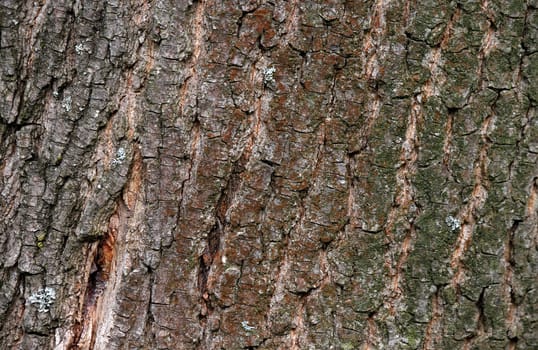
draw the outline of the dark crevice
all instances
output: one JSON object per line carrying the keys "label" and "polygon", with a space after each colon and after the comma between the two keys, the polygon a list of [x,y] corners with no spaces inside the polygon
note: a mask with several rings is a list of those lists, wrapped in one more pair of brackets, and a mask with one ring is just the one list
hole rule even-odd
{"label": "dark crevice", "polygon": [[348,152],[347,154],[349,158],[352,158],[361,153],[367,149],[367,146],[365,142],[361,147],[360,149],[353,150]]}
{"label": "dark crevice", "polygon": [[265,164],[270,166],[271,167],[280,166],[280,164],[276,162],[266,159],[260,159],[260,163],[261,162]]}
{"label": "dark crevice", "polygon": [[92,266],[90,272],[86,295],[85,302],[88,307],[94,304],[99,296],[102,294],[110,277],[111,270],[116,248],[114,247],[116,238],[114,230],[109,230],[99,242]]}
{"label": "dark crevice", "polygon": [[311,287],[310,287],[305,291],[290,291],[290,293],[296,295],[302,300],[306,299],[307,298],[312,295],[313,292],[318,290],[319,288],[320,287],[313,286]]}
{"label": "dark crevice", "polygon": [[152,302],[153,296],[153,287],[155,284],[155,280],[154,271],[149,267],[147,267],[149,276],[149,295],[148,299],[146,312],[145,329],[145,334],[147,334],[149,339],[153,342],[155,342],[155,334],[152,329],[155,321],[152,311],[152,306],[154,303]]}
{"label": "dark crevice", "polygon": [[237,26],[237,38],[239,38],[240,37],[244,19],[248,14],[252,13],[258,9],[256,8],[253,9],[248,11],[246,11],[242,10],[242,14],[241,15],[237,20],[236,22]]}
{"label": "dark crevice", "polygon": [[257,37],[256,41],[258,49],[260,50],[262,54],[263,54],[270,51],[278,45],[275,44],[271,46],[266,46],[262,44],[262,38],[263,34],[261,34]]}
{"label": "dark crevice", "polygon": [[[96,333],[99,315],[95,312],[99,299],[103,295],[110,277],[113,272],[113,267],[116,251],[116,240],[118,227],[109,222],[109,229],[99,240],[95,249],[93,258],[87,283],[81,315],[82,322],[75,325],[74,330],[75,334],[73,338],[73,342],[72,349],[79,349],[79,343],[86,330],[91,330],[89,342],[90,349],[93,349],[96,338]],[[123,207],[126,205],[120,202],[117,205]],[[112,215],[118,215],[117,211]]]}
{"label": "dark crevice", "polygon": [[459,107],[447,107],[447,112],[449,115],[453,115],[457,113],[460,109]]}
{"label": "dark crevice", "polygon": [[245,170],[245,166],[248,161],[248,154],[243,153],[241,157],[234,163],[226,185],[221,190],[220,196],[215,207],[215,214],[216,222],[208,233],[206,240],[206,246],[202,254],[199,258],[198,283],[198,287],[202,300],[203,309],[208,311],[199,315],[199,321],[204,324],[207,322],[207,318],[213,309],[210,300],[210,292],[208,289],[208,278],[215,259],[220,249],[222,237],[228,224],[227,213],[233,199],[234,195],[239,187],[240,181],[240,174]]}
{"label": "dark crevice", "polygon": [[519,340],[517,336],[511,338],[509,338],[509,342],[508,347],[509,350],[516,349],[518,343],[518,339]]}
{"label": "dark crevice", "polygon": [[290,43],[288,43],[288,48],[295,52],[305,60],[306,60],[308,52],[303,50],[300,48],[294,46]]}
{"label": "dark crevice", "polygon": [[477,302],[476,301],[476,306],[479,312],[479,316],[477,322],[477,330],[479,334],[483,334],[486,328],[487,320],[487,318],[484,311],[484,295],[487,288],[487,287],[482,289],[481,293]]}
{"label": "dark crevice", "polygon": [[207,283],[208,277],[214,258],[217,253],[219,249],[220,243],[220,238],[222,234],[222,225],[220,220],[217,216],[217,221],[213,227],[210,231],[207,236],[207,244],[205,249],[203,253],[199,259],[199,263],[198,286],[203,299],[207,301],[208,299],[208,294]]}
{"label": "dark crevice", "polygon": [[[504,257],[505,259],[506,272],[505,283],[509,293],[509,294],[505,296],[509,298],[508,324],[507,325],[509,330],[512,324],[517,321],[517,305],[518,307],[517,298],[513,286],[513,276],[516,267],[513,255],[514,255],[514,237],[522,220],[514,220],[512,225],[508,231]],[[515,345],[517,344],[517,337],[508,330],[507,332],[507,336],[509,340],[509,345],[508,349],[515,349]]]}
{"label": "dark crevice", "polygon": [[[483,287],[478,299],[475,303],[478,313],[478,317],[476,321],[476,328],[463,338],[464,342],[464,349],[470,348],[473,346],[476,340],[481,338],[485,333],[486,329],[487,319],[484,310],[484,297],[485,291],[488,287]],[[471,300],[468,296],[463,295],[467,300]]]}

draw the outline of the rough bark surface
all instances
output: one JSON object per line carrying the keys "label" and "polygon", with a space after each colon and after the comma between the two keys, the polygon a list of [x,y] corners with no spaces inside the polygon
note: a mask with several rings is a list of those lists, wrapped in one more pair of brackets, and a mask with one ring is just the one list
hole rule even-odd
{"label": "rough bark surface", "polygon": [[538,349],[538,115],[538,16],[536,0],[428,1],[313,1],[42,0],[34,1],[2,0],[0,4],[0,218],[0,349]]}

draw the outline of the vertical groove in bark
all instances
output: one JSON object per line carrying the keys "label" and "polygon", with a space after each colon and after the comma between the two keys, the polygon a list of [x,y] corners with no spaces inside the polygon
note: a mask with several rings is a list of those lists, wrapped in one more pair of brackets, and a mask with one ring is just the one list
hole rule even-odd
{"label": "vertical groove in bark", "polygon": [[515,221],[508,231],[504,248],[505,275],[504,276],[504,297],[508,306],[506,321],[507,335],[510,340],[508,349],[514,349],[517,342],[517,306],[515,303],[515,298],[513,290],[514,286],[513,287],[514,265],[513,255],[514,253],[514,237],[519,225],[519,221]]}
{"label": "vertical groove in bark", "polygon": [[443,142],[443,161],[442,159],[443,168],[451,181],[453,178],[449,165],[450,164],[451,150],[453,134],[453,130],[454,116],[453,112],[449,110],[448,113],[445,129],[445,138]]}
{"label": "vertical groove in bark", "polygon": [[464,267],[461,262],[462,257],[469,246],[471,242],[473,231],[475,231],[476,217],[477,213],[481,208],[486,200],[487,196],[487,182],[486,178],[487,172],[487,154],[490,142],[489,142],[487,134],[492,122],[492,115],[485,118],[481,128],[480,133],[482,142],[482,146],[479,152],[479,157],[475,162],[473,171],[474,179],[473,190],[468,203],[457,217],[462,218],[462,222],[458,238],[456,242],[456,246],[452,255],[450,264],[455,273],[451,283],[459,294],[459,285],[464,277]]}
{"label": "vertical groove in bark", "polygon": [[364,343],[361,349],[364,350],[368,350],[375,349],[377,344],[380,342],[380,338],[379,331],[376,325],[374,318],[376,314],[377,313],[373,313],[370,315],[368,315],[367,321],[366,338]]}
{"label": "vertical groove in bark", "polygon": [[[411,107],[411,111],[408,119],[406,132],[401,151],[399,168],[396,173],[396,183],[398,187],[393,205],[387,217],[385,232],[388,238],[389,245],[397,245],[392,231],[396,222],[410,215],[412,216],[404,223],[406,232],[399,246],[396,247],[395,252],[391,251],[387,252],[387,261],[390,277],[390,281],[385,288],[384,294],[389,298],[386,302],[389,312],[392,316],[398,312],[396,302],[403,297],[400,285],[402,278],[402,268],[407,260],[415,234],[413,226],[413,217],[418,209],[414,202],[415,190],[411,182],[411,180],[416,170],[416,162],[418,157],[419,141],[417,135],[417,129],[420,122],[421,112],[421,107],[415,100]],[[399,255],[398,261],[392,261],[392,257]]]}
{"label": "vertical groove in bark", "polygon": [[424,350],[435,349],[439,340],[441,336],[439,331],[442,326],[442,318],[443,312],[442,301],[440,297],[439,288],[432,297],[431,303],[432,309],[430,319],[427,325],[425,335],[423,340],[421,349]]}

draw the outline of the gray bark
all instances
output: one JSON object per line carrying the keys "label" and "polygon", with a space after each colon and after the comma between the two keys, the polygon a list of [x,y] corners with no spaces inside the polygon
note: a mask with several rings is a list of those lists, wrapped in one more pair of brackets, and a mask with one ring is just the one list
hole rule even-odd
{"label": "gray bark", "polygon": [[0,264],[0,349],[538,349],[538,116],[538,26],[536,1],[313,1],[173,1],[3,0],[0,4]]}

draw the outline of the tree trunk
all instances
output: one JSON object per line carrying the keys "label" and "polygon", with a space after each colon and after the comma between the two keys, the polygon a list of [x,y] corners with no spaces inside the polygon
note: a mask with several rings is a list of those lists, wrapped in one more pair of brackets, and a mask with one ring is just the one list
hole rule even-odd
{"label": "tree trunk", "polygon": [[511,0],[455,1],[232,1],[2,0],[0,7],[0,155],[0,349],[538,349],[538,115],[538,3]]}

